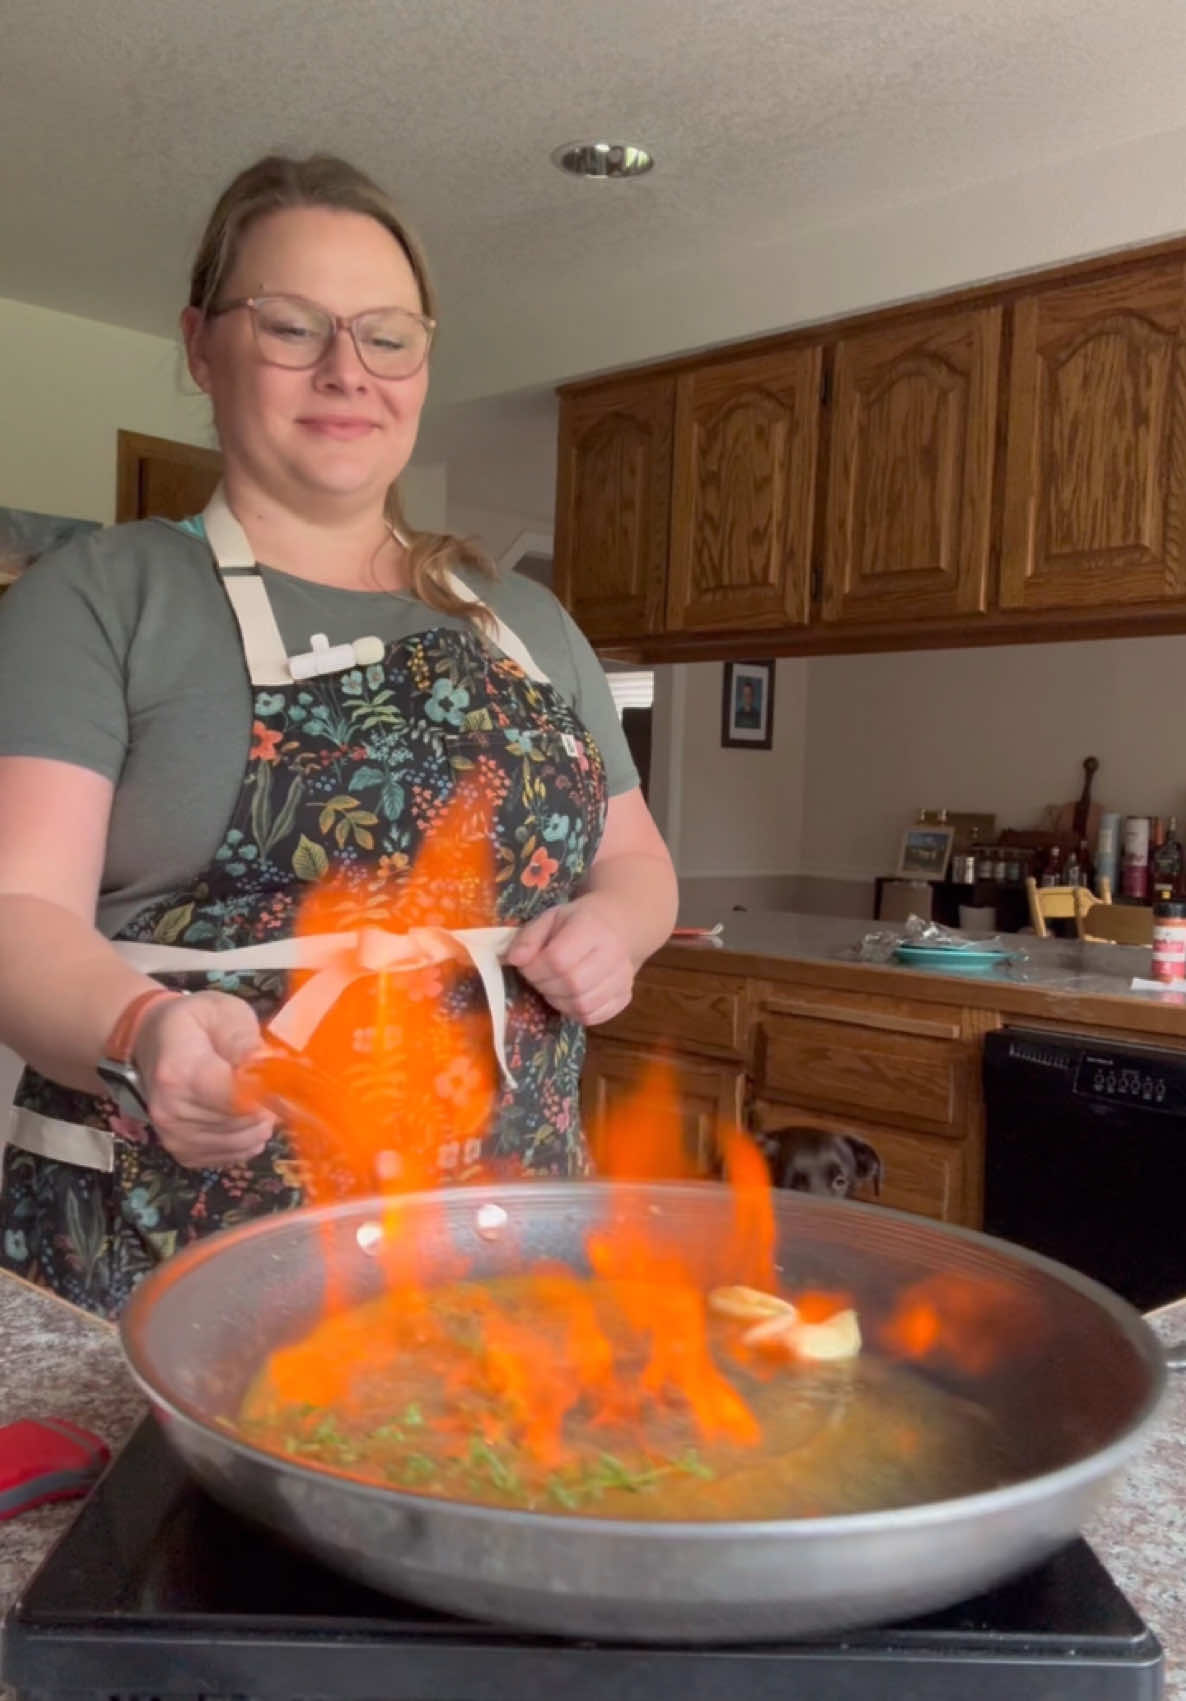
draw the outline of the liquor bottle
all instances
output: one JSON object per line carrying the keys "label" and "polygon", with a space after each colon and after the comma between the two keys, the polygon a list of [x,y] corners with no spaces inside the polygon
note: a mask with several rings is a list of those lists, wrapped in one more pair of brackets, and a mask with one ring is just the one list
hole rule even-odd
{"label": "liquor bottle", "polygon": [[1039,885],[1044,888],[1056,887],[1062,884],[1062,868],[1060,847],[1056,845],[1049,850],[1041,875]]}
{"label": "liquor bottle", "polygon": [[1176,818],[1171,817],[1162,841],[1150,850],[1150,864],[1153,887],[1170,887],[1176,897],[1182,888],[1183,870],[1183,847],[1177,836]]}
{"label": "liquor bottle", "polygon": [[1084,837],[1080,842],[1078,852],[1080,875],[1079,883],[1090,890],[1094,889],[1094,877],[1095,873],[1088,840]]}
{"label": "liquor bottle", "polygon": [[1119,840],[1121,817],[1114,812],[1101,815],[1096,846],[1095,869],[1098,884],[1095,889],[1101,890],[1105,881],[1113,894],[1118,890]]}
{"label": "liquor bottle", "polygon": [[1143,902],[1147,900],[1149,889],[1149,849],[1152,823],[1149,817],[1127,817],[1123,824],[1123,842],[1121,883],[1124,896]]}
{"label": "liquor bottle", "polygon": [[1069,854],[1065,865],[1062,882],[1065,886],[1074,887],[1082,884],[1082,871],[1077,850],[1072,849]]}

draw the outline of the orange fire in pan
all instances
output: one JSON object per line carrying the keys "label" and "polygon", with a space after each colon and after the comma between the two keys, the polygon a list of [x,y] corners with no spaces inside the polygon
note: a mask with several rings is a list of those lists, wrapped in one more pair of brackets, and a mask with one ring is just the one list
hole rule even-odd
{"label": "orange fire in pan", "polygon": [[[729,1203],[726,1232],[711,1246],[681,1243],[649,1201],[628,1183],[693,1178],[683,1141],[677,1091],[668,1071],[658,1064],[633,1095],[614,1108],[594,1134],[595,1169],[601,1178],[622,1184],[615,1204],[584,1245],[592,1280],[570,1269],[545,1265],[529,1271],[531,1305],[510,1310],[474,1288],[482,1349],[453,1368],[458,1448],[473,1440],[465,1413],[478,1381],[513,1417],[517,1445],[545,1466],[563,1460],[565,1418],[577,1407],[592,1424],[644,1433],[649,1414],[679,1406],[705,1440],[750,1445],[761,1439],[755,1417],[711,1351],[707,1293],[723,1283],[776,1293],[776,1226],[768,1171],[759,1149],[737,1128],[719,1131]],[[468,994],[466,966],[451,961],[408,972],[396,969],[365,977],[347,988],[302,1057],[277,1054],[255,1063],[243,1078],[246,1096],[287,1104],[290,1138],[311,1202],[348,1194],[386,1197],[377,1251],[389,1291],[382,1319],[353,1310],[332,1290],[324,1318],[303,1341],[275,1352],[268,1364],[272,1386],[280,1399],[310,1407],[348,1409],[357,1368],[414,1338],[418,1346],[445,1346],[440,1319],[426,1297],[429,1283],[464,1276],[464,1268],[442,1272],[437,1236],[428,1266],[400,1211],[402,1196],[481,1175],[481,1151],[500,1088],[487,1011]],[[363,927],[482,927],[494,924],[496,881],[488,810],[474,789],[463,789],[430,833],[415,867],[363,888],[329,881],[312,892],[301,919],[302,933],[349,933]],[[891,1356],[986,1369],[1008,1333],[979,1284],[935,1280],[908,1290],[880,1332],[878,1345]],[[823,1322],[852,1304],[845,1294],[790,1295],[803,1322]],[[751,1373],[779,1374],[774,1342],[747,1350]],[[608,1328],[594,1291],[614,1294],[615,1327]]]}

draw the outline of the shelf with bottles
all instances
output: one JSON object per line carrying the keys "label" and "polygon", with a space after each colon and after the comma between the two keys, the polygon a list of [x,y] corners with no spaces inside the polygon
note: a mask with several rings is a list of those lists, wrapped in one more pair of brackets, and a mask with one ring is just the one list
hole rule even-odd
{"label": "shelf with bottles", "polygon": [[1118,832],[1120,848],[1116,901],[1143,904],[1150,903],[1156,893],[1169,893],[1172,900],[1180,899],[1185,893],[1183,848],[1179,838],[1176,817],[1127,816],[1123,819]]}

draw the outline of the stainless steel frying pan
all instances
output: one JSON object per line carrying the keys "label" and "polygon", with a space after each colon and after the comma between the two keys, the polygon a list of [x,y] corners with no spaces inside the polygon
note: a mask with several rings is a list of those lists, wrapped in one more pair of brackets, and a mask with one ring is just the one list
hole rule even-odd
{"label": "stainless steel frying pan", "polygon": [[[178,1452],[215,1497],[365,1583],[458,1613],[571,1636],[700,1642],[798,1637],[902,1618],[961,1600],[1037,1563],[1077,1534],[1146,1433],[1162,1391],[1165,1366],[1157,1340],[1138,1314],[1100,1286],[1036,1255],[978,1234],[885,1210],[787,1193],[775,1194],[779,1265],[786,1284],[841,1288],[854,1296],[868,1338],[909,1283],[943,1273],[994,1282],[1033,1320],[1025,1336],[990,1372],[946,1381],[986,1405],[1037,1462],[1032,1476],[991,1492],[865,1515],[747,1523],[661,1524],[516,1512],[368,1486],[254,1449],[223,1429],[268,1352],[301,1336],[320,1314],[330,1266],[337,1287],[362,1303],[382,1289],[374,1248],[383,1203],[375,1198],[269,1218],[196,1242],[142,1284],[123,1315],[122,1338],[128,1360]],[[722,1245],[732,1210],[728,1191],[712,1184],[627,1187],[588,1182],[451,1190],[409,1200],[404,1220],[432,1265],[465,1252],[475,1275],[506,1273],[541,1258],[587,1269],[583,1246],[589,1229],[642,1204],[660,1230],[689,1247]]]}

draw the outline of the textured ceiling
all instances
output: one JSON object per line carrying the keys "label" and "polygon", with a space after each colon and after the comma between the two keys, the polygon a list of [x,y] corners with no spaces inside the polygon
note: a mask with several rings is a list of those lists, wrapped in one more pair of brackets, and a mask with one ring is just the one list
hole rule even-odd
{"label": "textured ceiling", "polygon": [[[0,0],[0,295],[171,335],[191,248],[212,197],[234,170],[266,148],[330,148],[353,158],[389,186],[426,242],[441,292],[443,331],[435,372],[438,395],[451,401],[556,379],[615,360],[614,328],[647,319],[647,351],[665,353],[666,292],[672,281],[718,335],[745,335],[778,324],[777,313],[747,298],[742,273],[778,244],[1105,148],[1183,126],[1186,8],[1177,0],[718,0],[423,0]],[[658,156],[655,172],[632,185],[568,181],[547,160],[557,143],[585,135],[642,142]]]}

